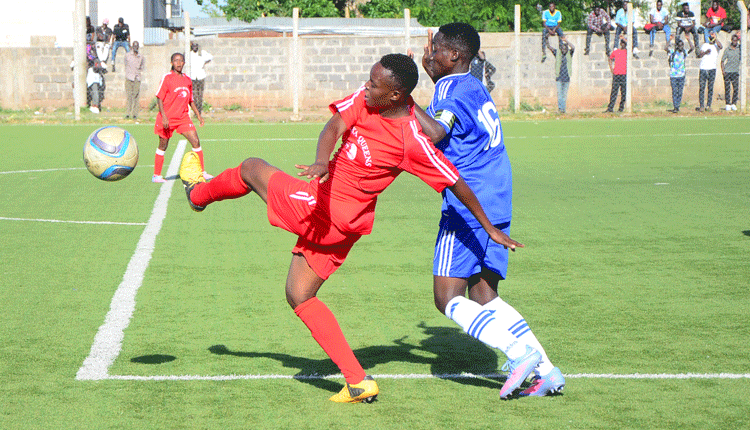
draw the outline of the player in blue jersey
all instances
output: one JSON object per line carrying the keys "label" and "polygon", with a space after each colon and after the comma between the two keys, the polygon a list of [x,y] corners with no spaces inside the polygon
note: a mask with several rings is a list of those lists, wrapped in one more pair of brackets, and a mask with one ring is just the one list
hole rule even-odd
{"label": "player in blue jersey", "polygon": [[[500,392],[501,398],[506,398],[535,372],[531,386],[521,392],[521,396],[541,396],[558,393],[564,388],[565,380],[560,370],[552,364],[524,318],[497,295],[498,281],[505,279],[508,261],[508,249],[491,241],[467,209],[447,189],[443,194],[442,214],[435,249],[433,268],[435,307],[459,325],[470,335],[490,346],[502,350],[507,356],[508,376]],[[435,93],[427,112],[418,109],[417,116],[425,132],[455,166],[477,196],[492,223],[508,235],[510,230],[512,190],[511,166],[504,144],[502,128],[496,106],[485,87],[469,73],[471,61],[480,48],[480,38],[475,29],[468,24],[453,23],[442,26],[434,36],[428,33],[428,41],[422,63],[425,70],[435,84]],[[464,297],[468,288],[469,298]]]}

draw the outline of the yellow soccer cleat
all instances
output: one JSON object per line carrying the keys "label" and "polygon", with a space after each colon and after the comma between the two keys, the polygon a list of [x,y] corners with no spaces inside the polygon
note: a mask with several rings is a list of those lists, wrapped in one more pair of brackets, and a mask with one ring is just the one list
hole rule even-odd
{"label": "yellow soccer cleat", "polygon": [[339,393],[329,398],[330,401],[341,403],[361,403],[359,402],[371,403],[375,401],[379,392],[377,384],[371,376],[366,376],[360,383],[351,385],[347,383],[345,385]]}
{"label": "yellow soccer cleat", "polygon": [[191,201],[190,196],[192,189],[199,183],[205,183],[203,172],[198,155],[194,151],[189,151],[184,156],[179,169],[179,175],[184,185],[188,201],[191,207],[194,211],[199,212],[205,209],[204,207],[196,205]]}

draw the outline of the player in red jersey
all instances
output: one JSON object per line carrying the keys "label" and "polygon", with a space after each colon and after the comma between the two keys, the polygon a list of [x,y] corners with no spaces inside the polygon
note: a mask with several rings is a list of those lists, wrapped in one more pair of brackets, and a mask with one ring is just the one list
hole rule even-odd
{"label": "player in red jersey", "polygon": [[[198,161],[193,153],[185,154],[180,170],[190,206],[199,212],[212,202],[243,196],[253,191],[266,203],[270,223],[298,235],[286,283],[286,298],[295,313],[311,331],[312,335],[345,376],[346,383],[340,392],[329,399],[335,402],[370,402],[379,393],[377,385],[365,372],[350,348],[332,312],[315,295],[323,283],[343,262],[354,243],[362,236],[371,233],[377,196],[403,171],[416,175],[439,193],[447,187],[468,207],[494,241],[513,249],[522,246],[490,223],[476,197],[454,167],[421,131],[410,94],[418,82],[418,70],[413,60],[403,54],[388,54],[373,66],[367,83],[351,96],[330,105],[333,115],[319,135],[315,162],[310,165],[295,165],[302,171],[297,174],[311,181],[293,177],[257,158],[248,158],[237,167],[226,170],[207,184],[202,178]],[[340,137],[343,143],[331,160],[331,155]]]}
{"label": "player in red jersey", "polygon": [[164,75],[156,94],[159,111],[157,115],[154,130],[155,134],[159,137],[159,144],[155,155],[154,172],[151,182],[160,183],[166,182],[161,175],[164,159],[164,154],[168,146],[169,140],[175,131],[183,135],[188,140],[199,157],[203,176],[207,180],[213,177],[205,172],[202,149],[195,126],[189,116],[188,107],[192,108],[199,121],[200,125],[204,126],[204,121],[193,99],[191,78],[181,72],[185,63],[183,53],[174,53],[171,57],[172,67],[170,73]]}

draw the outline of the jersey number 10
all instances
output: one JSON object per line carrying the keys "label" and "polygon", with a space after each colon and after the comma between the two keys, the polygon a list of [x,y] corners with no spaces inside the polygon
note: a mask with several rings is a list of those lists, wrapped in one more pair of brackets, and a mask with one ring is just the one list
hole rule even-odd
{"label": "jersey number 10", "polygon": [[482,109],[477,111],[478,119],[483,125],[489,134],[490,138],[484,150],[498,146],[502,141],[502,131],[498,114],[495,105],[490,100],[483,105]]}

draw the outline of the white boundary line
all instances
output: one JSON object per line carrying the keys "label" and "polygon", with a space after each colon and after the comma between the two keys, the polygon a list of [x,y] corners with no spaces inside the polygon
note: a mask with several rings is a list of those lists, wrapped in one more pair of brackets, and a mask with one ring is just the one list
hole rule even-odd
{"label": "white boundary line", "polygon": [[[243,380],[306,380],[343,379],[342,374],[330,375],[290,375],[268,374],[266,375],[220,375],[212,376],[190,375],[162,375],[148,376],[126,375],[109,375],[102,379],[140,381],[220,381]],[[671,379],[675,380],[696,379],[750,379],[750,374],[709,373],[703,374],[686,373],[680,374],[596,374],[588,373],[586,374],[565,374],[565,378],[576,379],[632,379],[636,380],[645,379],[649,380],[656,379]],[[489,378],[493,379],[504,378],[505,374],[478,374],[463,373],[459,374],[377,374],[370,375],[376,379],[466,379]]]}
{"label": "white boundary line", "polygon": [[[160,230],[167,211],[168,202],[174,186],[179,181],[166,181],[161,187],[150,218],[141,236],[121,282],[112,299],[109,311],[95,336],[89,355],[84,361],[76,376],[76,380],[99,380],[108,378],[108,369],[119,355],[125,330],[129,324],[135,309],[135,299],[137,291],[142,284],[145,272],[153,253],[155,240]],[[186,146],[187,140],[180,140],[167,170],[167,176],[175,176],[178,172],[180,162]]]}
{"label": "white boundary line", "polygon": [[85,224],[110,225],[120,225],[139,226],[143,226],[147,225],[146,223],[128,222],[95,221],[77,221],[65,220],[43,219],[30,219],[22,218],[0,217],[0,220],[13,221],[45,222],[54,223],[62,223]]}
{"label": "white boundary line", "polygon": [[0,171],[0,175],[5,174],[15,174],[26,173],[47,172],[60,171],[81,170],[85,170],[85,167],[74,167],[72,168],[61,168],[39,169],[29,170],[7,171]]}

